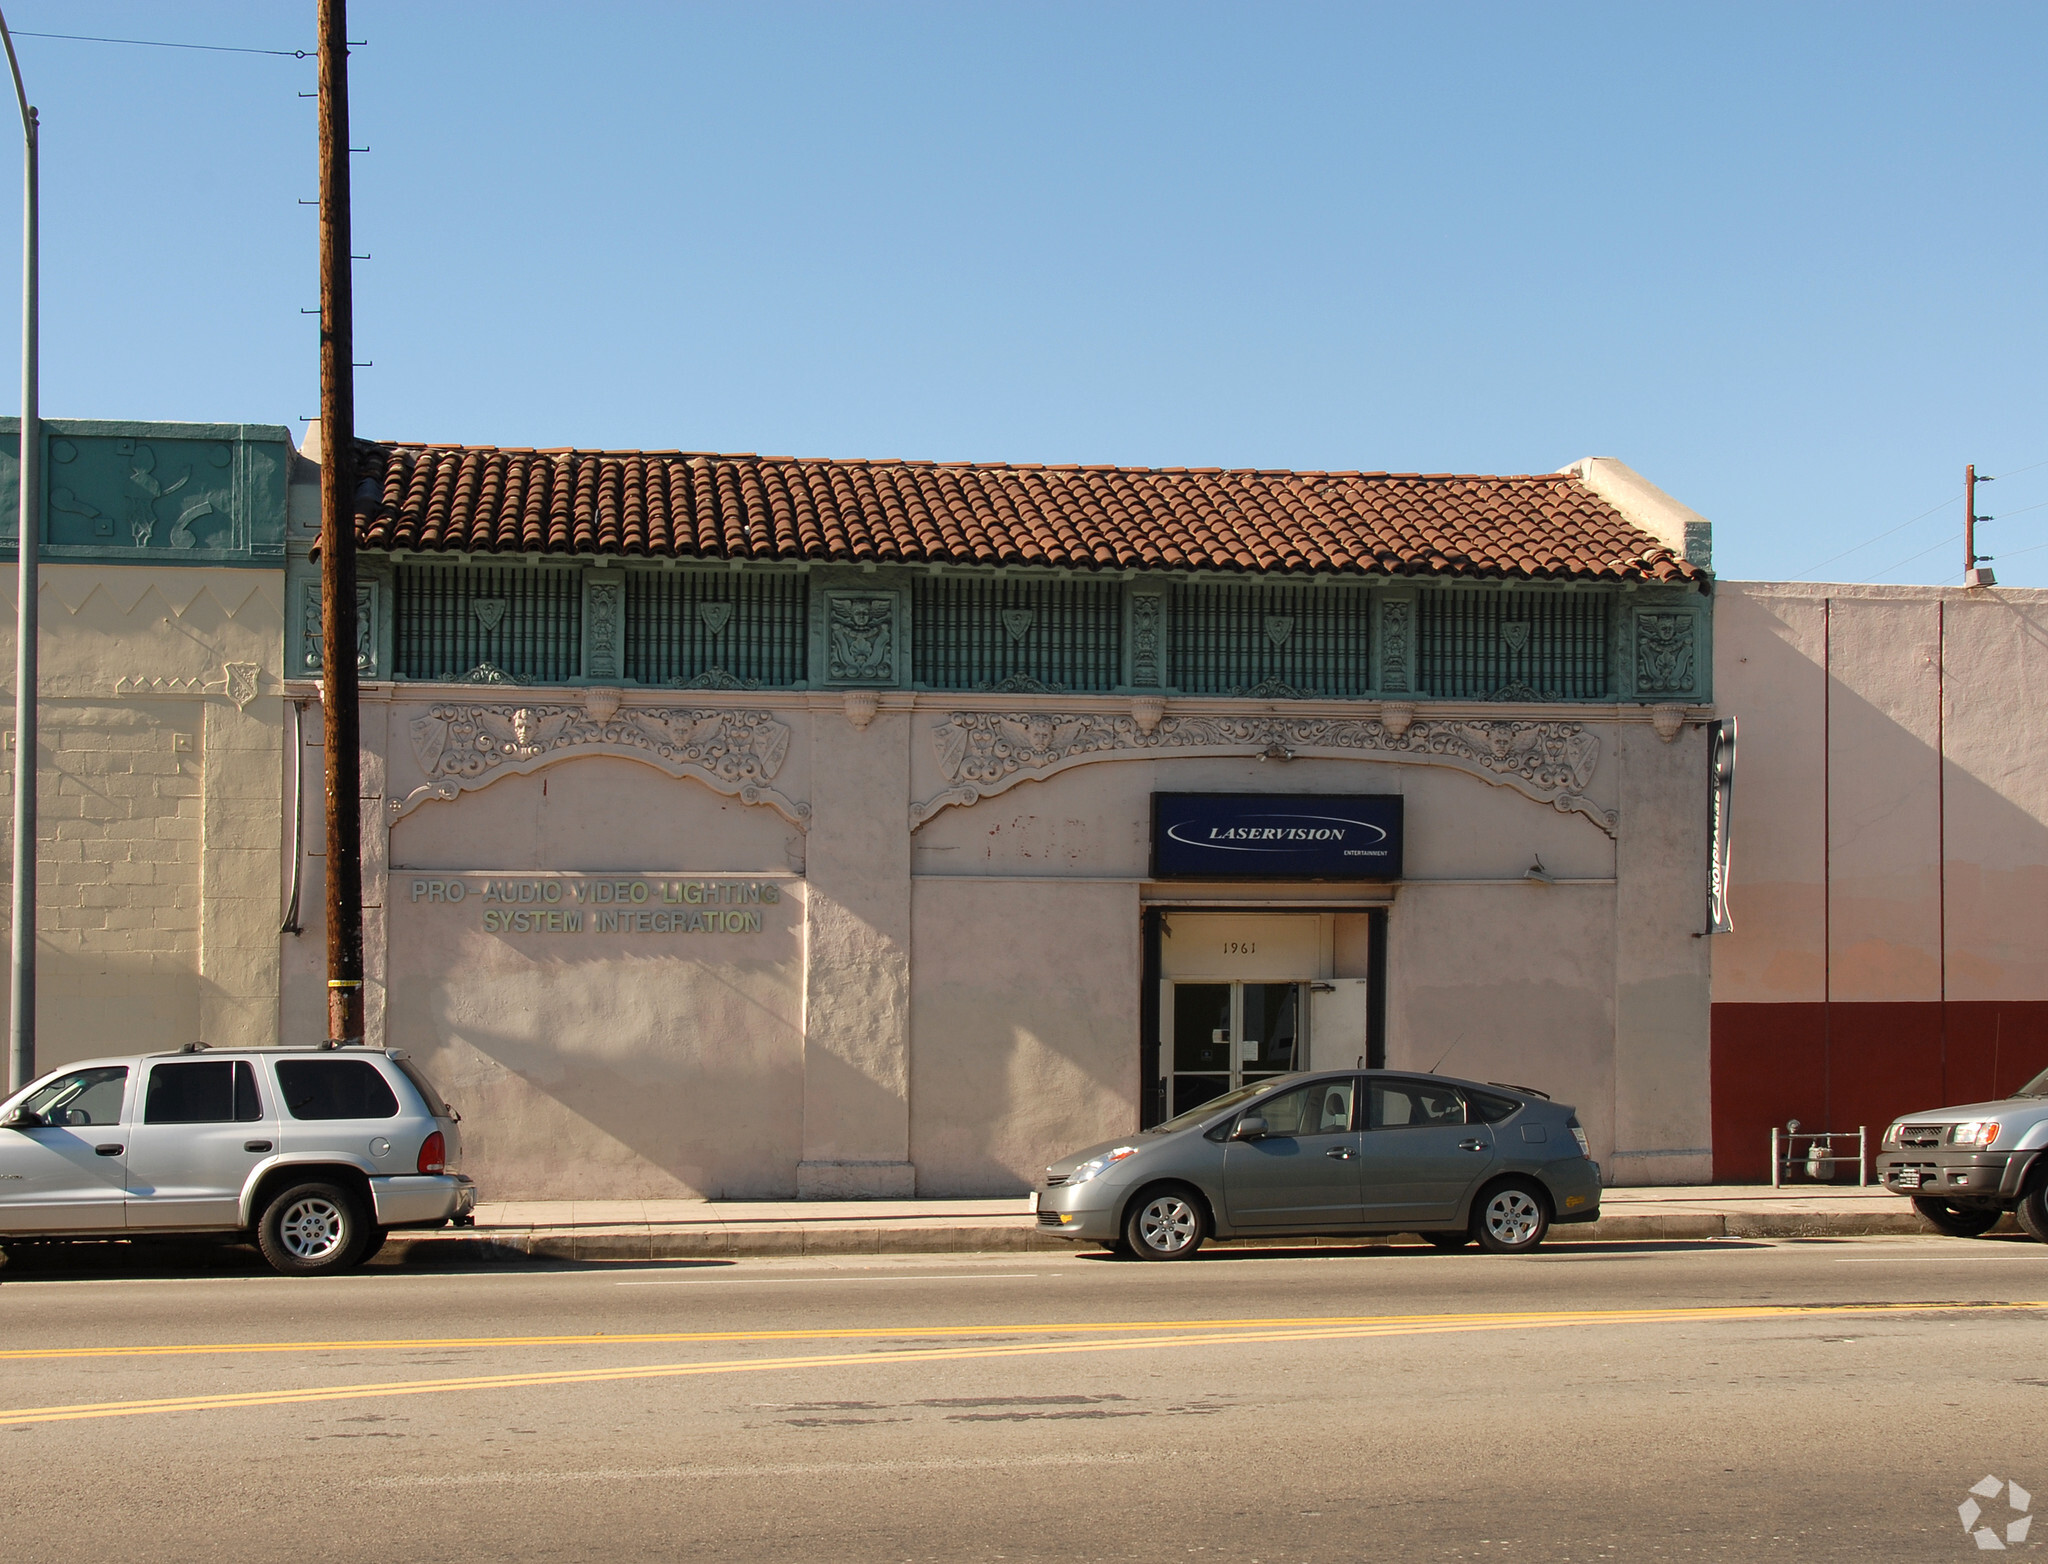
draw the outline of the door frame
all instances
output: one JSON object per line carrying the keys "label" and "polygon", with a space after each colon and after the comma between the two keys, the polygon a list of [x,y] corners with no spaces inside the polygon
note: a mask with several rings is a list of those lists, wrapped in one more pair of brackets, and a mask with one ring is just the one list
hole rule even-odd
{"label": "door frame", "polygon": [[[1141,907],[1142,976],[1139,1012],[1140,1128],[1149,1128],[1165,1119],[1167,1080],[1161,1068],[1161,1021],[1163,920],[1170,915],[1207,913],[1236,914],[1287,912],[1365,914],[1368,918],[1367,1069],[1386,1067],[1386,985],[1389,907],[1383,899],[1370,902],[1334,901],[1278,907],[1269,902],[1229,903],[1156,903]],[[1301,1024],[1307,1028],[1306,1009]]]}

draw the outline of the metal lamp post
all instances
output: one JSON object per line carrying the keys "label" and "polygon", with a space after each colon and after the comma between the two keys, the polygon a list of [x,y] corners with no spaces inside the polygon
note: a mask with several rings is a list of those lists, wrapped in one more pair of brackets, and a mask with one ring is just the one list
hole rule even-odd
{"label": "metal lamp post", "polygon": [[18,594],[13,851],[9,1090],[17,1090],[36,1076],[35,1003],[37,832],[38,549],[40,524],[38,373],[38,168],[39,126],[37,110],[28,102],[10,31],[0,15],[0,41],[4,43],[22,121],[25,147],[22,363],[22,400],[19,437]]}

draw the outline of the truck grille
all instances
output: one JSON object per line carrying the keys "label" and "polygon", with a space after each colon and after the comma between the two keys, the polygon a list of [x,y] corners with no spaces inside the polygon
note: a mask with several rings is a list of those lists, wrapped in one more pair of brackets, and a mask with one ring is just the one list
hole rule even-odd
{"label": "truck grille", "polygon": [[1940,1145],[1949,1128],[1945,1125],[1915,1124],[1904,1124],[1900,1130],[1900,1144],[1905,1147],[1928,1148]]}

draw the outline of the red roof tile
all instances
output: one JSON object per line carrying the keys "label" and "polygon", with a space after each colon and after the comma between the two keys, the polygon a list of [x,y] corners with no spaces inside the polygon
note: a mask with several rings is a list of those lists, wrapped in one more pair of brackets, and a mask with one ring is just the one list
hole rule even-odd
{"label": "red roof tile", "polygon": [[357,483],[371,482],[380,498],[358,500],[358,544],[367,550],[663,557],[1258,572],[1291,571],[1678,582],[1705,577],[1569,474],[1512,475],[1279,472],[804,459],[672,452],[543,451],[360,442]]}

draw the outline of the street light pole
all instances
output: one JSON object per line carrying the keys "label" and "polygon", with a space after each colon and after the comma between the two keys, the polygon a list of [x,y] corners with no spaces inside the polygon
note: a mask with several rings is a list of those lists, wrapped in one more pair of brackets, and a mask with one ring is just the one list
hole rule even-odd
{"label": "street light pole", "polygon": [[37,730],[40,491],[39,350],[38,113],[28,102],[10,31],[0,15],[0,41],[4,41],[23,126],[25,149],[22,359],[22,388],[19,439],[18,551],[17,588],[18,597],[13,848],[9,1090],[18,1090],[36,1077],[36,1049]]}

